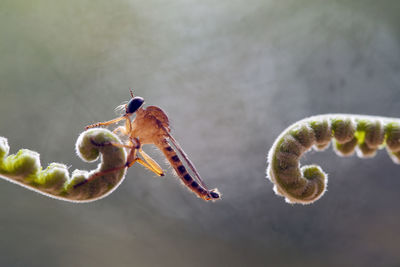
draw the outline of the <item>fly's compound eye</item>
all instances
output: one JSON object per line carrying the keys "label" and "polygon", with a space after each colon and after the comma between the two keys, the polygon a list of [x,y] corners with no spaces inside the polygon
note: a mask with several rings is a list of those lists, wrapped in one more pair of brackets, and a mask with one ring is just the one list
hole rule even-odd
{"label": "fly's compound eye", "polygon": [[131,114],[135,112],[143,105],[144,101],[145,100],[141,97],[137,96],[133,98],[132,98],[127,105],[126,112]]}

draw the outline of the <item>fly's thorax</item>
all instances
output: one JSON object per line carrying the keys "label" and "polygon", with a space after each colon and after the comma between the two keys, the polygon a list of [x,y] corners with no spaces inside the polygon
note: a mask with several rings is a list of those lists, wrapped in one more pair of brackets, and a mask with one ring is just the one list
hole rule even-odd
{"label": "fly's thorax", "polygon": [[137,113],[135,118],[132,123],[132,131],[130,135],[132,137],[138,138],[142,144],[155,143],[162,139],[164,139],[168,136],[166,132],[169,128],[168,118],[162,110],[153,106],[151,106],[146,109],[139,109]]}

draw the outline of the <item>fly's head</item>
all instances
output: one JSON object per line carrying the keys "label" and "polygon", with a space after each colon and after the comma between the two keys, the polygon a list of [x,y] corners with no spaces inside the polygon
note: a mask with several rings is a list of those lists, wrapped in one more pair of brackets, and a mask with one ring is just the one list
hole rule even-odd
{"label": "fly's head", "polygon": [[135,113],[144,103],[144,99],[142,97],[136,96],[134,98],[133,96],[126,106],[126,114],[124,115],[131,115]]}

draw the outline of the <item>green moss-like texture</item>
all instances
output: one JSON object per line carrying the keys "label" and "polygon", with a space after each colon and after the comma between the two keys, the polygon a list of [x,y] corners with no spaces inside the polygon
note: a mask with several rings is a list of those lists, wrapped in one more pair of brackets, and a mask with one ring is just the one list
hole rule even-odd
{"label": "green moss-like texture", "polygon": [[306,204],[312,203],[321,197],[326,190],[327,184],[327,176],[320,167],[315,165],[300,167],[300,159],[303,154],[312,148],[316,150],[322,150],[328,147],[331,140],[333,141],[333,147],[336,153],[340,156],[349,156],[357,152],[358,157],[373,157],[378,149],[386,147],[389,154],[395,163],[400,163],[400,127],[399,120],[394,118],[387,118],[372,116],[368,116],[344,114],[328,114],[307,118],[296,123],[286,129],[276,140],[269,152],[268,163],[267,176],[274,184],[274,191],[279,195],[284,196],[287,202]]}
{"label": "green moss-like texture", "polygon": [[105,173],[87,181],[86,180],[90,177],[97,174],[101,171],[123,166],[126,162],[126,154],[125,149],[111,145],[110,142],[119,143],[121,142],[119,138],[111,132],[105,129],[95,128],[84,132],[78,137],[76,145],[76,151],[78,155],[84,161],[91,162],[97,160],[101,153],[101,162],[95,170],[92,171],[74,170],[70,176],[66,165],[58,163],[51,163],[47,168],[43,170],[40,163],[40,157],[38,153],[27,149],[22,149],[13,155],[9,155],[9,146],[6,138],[0,136],[0,177],[34,191],[50,197],[72,202],[90,202],[104,197],[112,192],[122,181],[125,175],[126,168],[121,168]]}

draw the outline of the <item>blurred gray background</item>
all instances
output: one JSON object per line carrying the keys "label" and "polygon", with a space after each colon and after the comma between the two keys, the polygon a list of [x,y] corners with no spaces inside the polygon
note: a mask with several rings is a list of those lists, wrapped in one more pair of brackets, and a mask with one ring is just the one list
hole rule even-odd
{"label": "blurred gray background", "polygon": [[340,158],[331,151],[308,153],[301,163],[318,163],[330,176],[327,193],[312,206],[288,205],[273,193],[271,183],[265,179],[266,155],[275,138],[290,124],[310,115],[337,112],[399,117],[400,85],[400,1],[234,0],[211,1],[181,0],[52,1],[0,0],[0,135],[8,137],[12,153],[23,147],[40,152],[42,165],[46,167],[50,162],[61,162],[76,168],[93,169],[97,164],[85,164],[74,153],[74,143],[86,124],[115,118],[114,108],[130,98],[129,87],[145,99],[147,104],[161,106],[170,117],[174,135],[211,188],[218,187],[224,199],[215,203],[205,203],[183,187],[164,162],[163,156],[151,146],[144,148],[168,170],[165,178],[157,178],[139,165],[130,168],[123,184],[109,197],[90,204],[72,204],[47,198],[5,181],[0,181],[0,266],[374,266],[400,266],[399,167],[381,150],[374,159]]}

